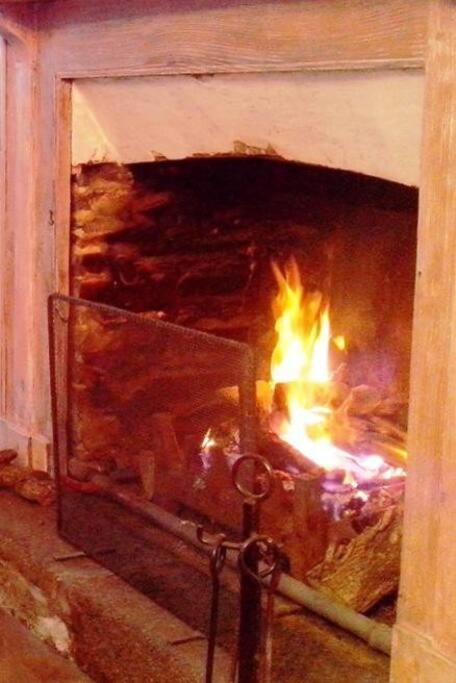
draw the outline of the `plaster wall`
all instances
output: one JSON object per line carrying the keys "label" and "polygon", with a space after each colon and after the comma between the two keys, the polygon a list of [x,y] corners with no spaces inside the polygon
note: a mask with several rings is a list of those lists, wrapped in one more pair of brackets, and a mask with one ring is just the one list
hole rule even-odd
{"label": "plaster wall", "polygon": [[274,152],[286,159],[364,173],[411,185],[418,185],[423,88],[423,73],[419,71],[385,71],[357,72],[216,75],[212,76],[180,76],[80,79],[73,84],[73,115],[72,160],[74,164],[104,160],[128,163],[150,161],[162,157],[177,159],[197,154]]}

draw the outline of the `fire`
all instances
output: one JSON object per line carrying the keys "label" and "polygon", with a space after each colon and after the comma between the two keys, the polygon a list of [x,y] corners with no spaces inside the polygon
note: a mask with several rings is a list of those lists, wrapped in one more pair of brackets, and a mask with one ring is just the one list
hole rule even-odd
{"label": "fire", "polygon": [[328,359],[328,349],[330,338],[329,309],[323,304],[321,292],[306,293],[301,282],[297,264],[294,259],[289,262],[284,275],[277,265],[273,263],[273,270],[279,286],[279,292],[273,306],[276,318],[275,329],[278,335],[278,341],[272,355],[271,364],[272,380],[277,383],[314,382],[327,382],[330,378]]}
{"label": "fire", "polygon": [[274,263],[273,269],[278,285],[278,293],[273,303],[277,341],[271,357],[271,376],[273,385],[280,384],[281,394],[285,398],[286,412],[275,428],[279,436],[308,458],[326,470],[341,469],[355,477],[368,479],[374,471],[378,475],[385,465],[382,456],[372,455],[359,459],[334,444],[331,438],[329,424],[332,410],[328,400],[331,378],[329,359],[331,342],[340,350],[346,349],[345,339],[341,336],[331,337],[329,305],[320,291],[307,292],[301,280],[297,264],[292,258],[283,271]]}
{"label": "fire", "polygon": [[346,342],[344,336],[340,335],[338,335],[332,338],[332,340],[333,344],[341,351],[345,351],[346,349]]}
{"label": "fire", "polygon": [[212,447],[214,447],[217,443],[215,438],[213,437],[211,428],[209,428],[206,433],[204,437],[203,441],[201,445],[201,450],[203,451],[207,451]]}

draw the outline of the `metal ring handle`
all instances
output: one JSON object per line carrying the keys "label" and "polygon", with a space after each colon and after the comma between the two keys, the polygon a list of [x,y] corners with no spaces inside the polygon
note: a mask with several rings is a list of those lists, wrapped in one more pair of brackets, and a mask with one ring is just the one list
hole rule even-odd
{"label": "metal ring handle", "polygon": [[[234,464],[232,470],[232,478],[234,485],[237,490],[244,498],[257,501],[266,499],[271,494],[274,481],[273,474],[273,470],[268,460],[261,456],[254,454],[247,454],[241,456]],[[261,466],[266,476],[264,488],[257,492],[252,491],[245,487],[240,480],[239,473],[243,465],[249,461],[257,464]]]}
{"label": "metal ring handle", "polygon": [[[271,537],[264,535],[254,535],[242,544],[239,554],[239,563],[242,571],[249,575],[260,583],[266,578],[276,573],[281,567],[282,556],[278,545]],[[246,557],[250,550],[256,546],[259,560],[265,562],[268,556],[273,559],[264,568],[254,572],[249,566],[246,560]]]}

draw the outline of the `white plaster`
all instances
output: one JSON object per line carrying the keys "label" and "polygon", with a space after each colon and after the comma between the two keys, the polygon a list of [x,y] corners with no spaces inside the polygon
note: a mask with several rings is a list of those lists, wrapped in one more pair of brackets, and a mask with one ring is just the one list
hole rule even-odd
{"label": "white plaster", "polygon": [[37,618],[34,630],[37,636],[43,640],[48,642],[52,642],[57,651],[66,655],[70,653],[71,638],[66,624],[59,618],[54,616],[46,617],[41,616]]}
{"label": "white plaster", "polygon": [[381,71],[377,72],[354,72],[220,75],[195,78],[191,76],[144,77],[110,79],[79,79],[73,86],[73,164],[105,160],[128,163],[153,160],[159,153],[172,160],[197,154],[232,153],[236,140],[263,149],[271,146],[286,159],[356,171],[414,185],[418,185],[423,89],[422,71]]}

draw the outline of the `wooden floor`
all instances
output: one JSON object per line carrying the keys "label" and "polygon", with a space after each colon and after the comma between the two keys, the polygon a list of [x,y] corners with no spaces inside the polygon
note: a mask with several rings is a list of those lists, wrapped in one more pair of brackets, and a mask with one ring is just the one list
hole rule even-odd
{"label": "wooden floor", "polygon": [[0,683],[89,683],[90,679],[77,669],[75,665],[57,654],[35,637],[17,620],[0,610]]}

